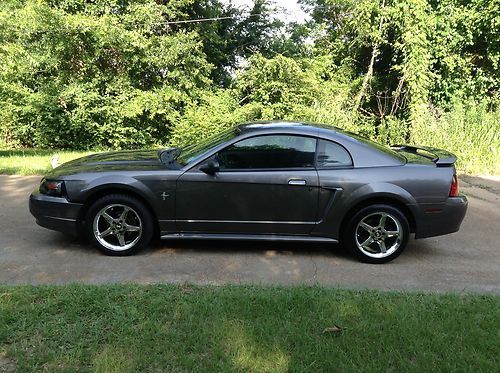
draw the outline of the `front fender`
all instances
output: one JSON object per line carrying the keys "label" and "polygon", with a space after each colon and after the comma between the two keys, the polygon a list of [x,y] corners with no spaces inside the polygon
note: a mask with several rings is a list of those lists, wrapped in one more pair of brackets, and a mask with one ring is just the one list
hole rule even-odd
{"label": "front fender", "polygon": [[147,200],[150,205],[154,208],[155,204],[154,201],[156,196],[153,193],[143,182],[132,177],[121,175],[105,175],[88,181],[66,181],[67,194],[70,200],[79,203],[85,203],[90,196],[102,190],[109,189],[117,189],[131,192],[139,195],[143,198]]}

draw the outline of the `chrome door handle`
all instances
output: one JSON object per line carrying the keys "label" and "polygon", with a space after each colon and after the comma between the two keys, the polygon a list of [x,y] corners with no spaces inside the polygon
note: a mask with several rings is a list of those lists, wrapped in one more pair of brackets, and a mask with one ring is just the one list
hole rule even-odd
{"label": "chrome door handle", "polygon": [[288,184],[291,185],[306,185],[306,180],[300,179],[292,179],[288,181]]}

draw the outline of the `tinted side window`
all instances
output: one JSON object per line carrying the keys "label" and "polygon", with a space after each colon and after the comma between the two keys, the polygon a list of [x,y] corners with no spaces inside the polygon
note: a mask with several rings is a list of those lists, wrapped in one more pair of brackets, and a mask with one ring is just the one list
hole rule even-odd
{"label": "tinted side window", "polygon": [[317,163],[318,168],[334,167],[347,166],[352,166],[352,161],[350,156],[348,152],[341,146],[333,142],[325,140],[319,140],[318,146]]}
{"label": "tinted side window", "polygon": [[316,139],[302,136],[284,135],[266,135],[251,138],[240,141],[219,152],[218,156],[221,169],[264,169],[295,168],[314,167],[314,159],[316,144]]}

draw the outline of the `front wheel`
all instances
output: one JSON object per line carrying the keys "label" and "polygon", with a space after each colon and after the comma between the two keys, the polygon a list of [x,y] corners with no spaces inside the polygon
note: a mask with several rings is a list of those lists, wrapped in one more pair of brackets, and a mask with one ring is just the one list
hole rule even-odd
{"label": "front wheel", "polygon": [[361,261],[369,263],[385,263],[394,259],[402,253],[406,246],[408,241],[410,231],[408,221],[404,214],[397,209],[388,205],[378,204],[363,208],[353,215],[348,224],[348,228],[345,233],[344,240],[353,254],[358,257]]}
{"label": "front wheel", "polygon": [[102,252],[107,255],[118,256],[123,256],[130,255],[147,246],[151,240],[153,232],[153,220],[151,214],[147,208],[142,202],[130,196],[126,195],[117,194],[103,197],[96,201],[90,208],[86,216],[86,228],[87,234],[91,242]]}

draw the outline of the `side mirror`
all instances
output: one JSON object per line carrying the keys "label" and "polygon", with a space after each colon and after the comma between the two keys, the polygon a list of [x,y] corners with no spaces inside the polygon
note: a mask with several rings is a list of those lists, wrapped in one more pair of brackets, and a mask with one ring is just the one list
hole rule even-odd
{"label": "side mirror", "polygon": [[206,163],[207,164],[202,165],[199,169],[203,172],[209,175],[214,176],[220,169],[218,161],[214,160],[211,160]]}

